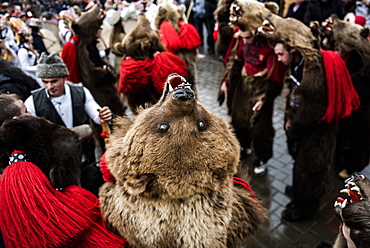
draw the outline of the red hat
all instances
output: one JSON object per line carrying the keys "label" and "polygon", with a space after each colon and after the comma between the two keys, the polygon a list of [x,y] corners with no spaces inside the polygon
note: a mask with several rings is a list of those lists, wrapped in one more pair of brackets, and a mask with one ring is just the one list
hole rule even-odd
{"label": "red hat", "polygon": [[366,23],[366,18],[362,16],[355,15],[355,23],[364,27]]}

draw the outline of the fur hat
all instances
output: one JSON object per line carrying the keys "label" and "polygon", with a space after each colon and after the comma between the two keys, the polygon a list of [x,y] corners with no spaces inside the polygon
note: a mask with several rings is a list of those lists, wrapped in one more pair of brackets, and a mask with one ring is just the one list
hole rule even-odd
{"label": "fur hat", "polygon": [[49,55],[45,54],[47,53],[42,53],[39,64],[37,66],[36,76],[39,78],[63,78],[68,76],[69,75],[67,67],[63,61],[58,54],[54,52]]}

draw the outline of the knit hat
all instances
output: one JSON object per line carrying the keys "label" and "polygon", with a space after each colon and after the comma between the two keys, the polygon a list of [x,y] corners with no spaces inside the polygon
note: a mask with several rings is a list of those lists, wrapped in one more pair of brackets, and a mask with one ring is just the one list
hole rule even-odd
{"label": "knit hat", "polygon": [[36,76],[39,78],[63,78],[68,76],[69,75],[67,67],[63,61],[58,54],[54,52],[49,55],[45,54],[47,53],[42,53],[39,63],[37,66]]}

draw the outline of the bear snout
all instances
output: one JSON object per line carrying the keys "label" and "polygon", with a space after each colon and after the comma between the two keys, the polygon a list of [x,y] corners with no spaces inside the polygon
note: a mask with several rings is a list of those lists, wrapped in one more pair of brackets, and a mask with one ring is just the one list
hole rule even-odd
{"label": "bear snout", "polygon": [[182,89],[181,88],[176,90],[175,91],[173,95],[173,98],[183,101],[185,101],[189,100],[194,99],[194,94],[192,90],[185,88],[186,89]]}

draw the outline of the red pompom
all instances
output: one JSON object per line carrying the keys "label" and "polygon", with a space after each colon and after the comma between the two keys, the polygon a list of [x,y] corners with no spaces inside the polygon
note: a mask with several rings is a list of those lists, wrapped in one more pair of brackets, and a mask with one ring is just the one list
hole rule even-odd
{"label": "red pompom", "polygon": [[102,132],[100,136],[102,136],[100,137],[104,139],[108,137],[108,133],[106,132]]}
{"label": "red pompom", "polygon": [[[179,57],[170,52],[161,52],[154,56],[153,70],[152,77],[153,84],[156,92],[162,93],[164,89],[165,82],[168,76],[169,75],[175,73],[184,77],[188,75],[188,70],[187,66],[183,60]],[[174,85],[170,84],[174,89],[178,84]]]}
{"label": "red pompom", "polygon": [[168,51],[173,52],[175,52],[182,48],[182,42],[180,39],[179,35],[175,29],[169,22],[165,20],[165,22],[164,20],[160,26],[159,34],[160,32],[161,41]]}
{"label": "red pompom", "polygon": [[189,50],[196,49],[201,45],[201,40],[198,32],[195,27],[191,24],[187,23],[181,23],[180,26],[180,31],[179,29],[181,44],[181,48]]}
{"label": "red pompom", "polygon": [[151,69],[153,65],[152,60],[148,58],[144,60],[135,60],[131,58],[126,58],[122,63],[120,67],[120,79],[118,85],[118,92],[125,94],[134,94],[146,90],[148,86],[149,82],[149,78],[151,75],[152,69]]}

